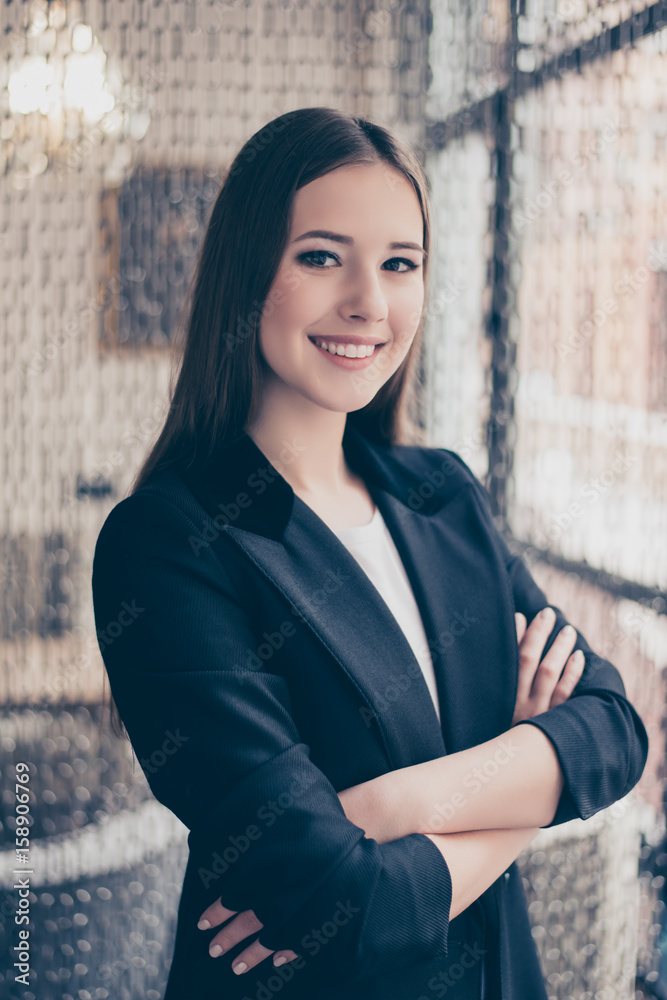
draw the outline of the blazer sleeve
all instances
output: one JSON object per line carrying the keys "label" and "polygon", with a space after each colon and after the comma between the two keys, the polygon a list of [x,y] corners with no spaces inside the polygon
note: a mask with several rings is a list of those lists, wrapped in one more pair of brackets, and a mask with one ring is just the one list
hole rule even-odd
{"label": "blazer sleeve", "polygon": [[[621,675],[612,663],[594,653],[579,630],[574,649],[581,649],[585,657],[585,665],[581,678],[567,701],[518,724],[534,724],[549,737],[555,748],[565,781],[554,818],[546,827],[555,826],[575,818],[587,819],[627,794],[640,780],[648,755],[648,735],[640,716],[627,698]],[[542,608],[549,606],[556,612],[556,623],[543,649],[546,654],[560,631],[568,622],[561,610],[553,605],[533,579],[522,559],[512,554],[494,522],[488,492],[462,459],[453,451],[438,449],[448,455],[473,483],[474,492],[490,533],[494,537],[506,567],[516,611],[525,614],[528,625]]]}
{"label": "blazer sleeve", "polygon": [[[153,794],[189,828],[189,848],[207,860],[197,871],[209,893],[206,906],[221,896],[224,905],[236,911],[252,909],[264,926],[257,939],[268,949],[289,948],[318,965],[326,981],[352,982],[382,974],[447,953],[452,886],[448,866],[434,842],[419,832],[381,845],[347,819],[333,784],[314,764],[292,718],[288,685],[265,658],[260,669],[248,667],[249,655],[262,644],[217,552],[209,545],[195,552],[187,539],[202,534],[184,510],[158,494],[146,492],[128,496],[114,507],[101,528],[94,554],[92,584],[97,634],[113,697]],[[310,933],[333,920],[339,930],[319,949]]]}

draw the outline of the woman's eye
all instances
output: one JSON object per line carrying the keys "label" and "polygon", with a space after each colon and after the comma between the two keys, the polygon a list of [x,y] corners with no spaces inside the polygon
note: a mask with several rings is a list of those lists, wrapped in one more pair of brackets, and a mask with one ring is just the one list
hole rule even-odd
{"label": "woman's eye", "polygon": [[330,257],[335,260],[335,255],[328,251],[320,250],[314,250],[300,255],[298,259],[310,266],[322,269],[319,264],[313,262],[310,258],[317,258]]}
{"label": "woman's eye", "polygon": [[[300,255],[298,259],[303,262],[308,266],[321,269],[325,269],[321,263],[323,259],[330,258],[335,262],[337,259],[333,253],[323,250],[313,250]],[[402,258],[393,258],[385,263],[391,265],[398,265],[402,264],[406,266],[400,271],[396,268],[387,268],[394,273],[402,273],[415,270],[420,266],[408,259]]]}
{"label": "woman's eye", "polygon": [[[416,270],[419,265],[415,264],[415,263],[408,259],[400,258],[394,258],[387,262],[387,263],[391,264],[396,263],[401,264],[405,264],[408,271]],[[406,273],[404,272],[394,272],[397,273]]]}

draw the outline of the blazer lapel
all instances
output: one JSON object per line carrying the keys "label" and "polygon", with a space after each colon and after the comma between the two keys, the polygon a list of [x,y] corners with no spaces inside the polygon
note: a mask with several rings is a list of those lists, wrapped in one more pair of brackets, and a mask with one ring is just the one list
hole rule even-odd
{"label": "blazer lapel", "polygon": [[228,529],[228,536],[248,554],[298,611],[351,681],[358,693],[358,708],[367,722],[377,724],[387,754],[395,769],[443,755],[445,751],[441,728],[423,675],[405,635],[377,589],[344,545],[306,503],[295,497],[294,507],[281,543],[269,542],[260,535],[234,527]]}
{"label": "blazer lapel", "polygon": [[220,527],[298,611],[359,692],[359,708],[374,719],[393,769],[441,756],[449,752],[482,742],[509,727],[507,694],[496,679],[507,674],[492,669],[492,660],[510,610],[509,587],[499,600],[497,579],[489,576],[488,558],[499,560],[494,546],[481,544],[472,558],[464,540],[479,529],[461,472],[451,475],[444,489],[422,500],[423,475],[399,462],[393,449],[380,448],[367,440],[348,420],[343,441],[346,460],[365,480],[393,538],[412,587],[432,653],[441,713],[440,725],[426,682],[410,645],[383,598],[345,546],[311,508],[299,498],[246,433],[206,462],[183,472],[189,486]]}
{"label": "blazer lapel", "polygon": [[448,752],[455,752],[484,742],[509,729],[515,703],[518,674],[518,654],[514,616],[514,600],[502,558],[480,515],[471,485],[463,483],[437,512],[422,516],[407,509],[392,495],[386,494],[382,512],[408,575],[430,645],[439,698],[442,731]]}

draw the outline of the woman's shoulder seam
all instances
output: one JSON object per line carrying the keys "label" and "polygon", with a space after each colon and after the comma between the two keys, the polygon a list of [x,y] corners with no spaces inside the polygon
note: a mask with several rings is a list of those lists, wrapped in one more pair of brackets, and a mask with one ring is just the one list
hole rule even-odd
{"label": "woman's shoulder seam", "polygon": [[[119,501],[108,513],[104,523],[117,511],[123,506],[136,499],[155,500],[164,508],[169,508],[177,514],[180,520],[186,523],[190,530],[199,533],[201,529],[190,516],[187,510],[172,497],[167,495],[158,487],[148,483],[135,492],[130,494]],[[183,497],[192,506],[200,506],[194,495]],[[206,520],[209,516],[205,509],[201,506],[202,521]],[[183,483],[181,488],[185,491],[187,487]],[[126,506],[124,512],[128,511]]]}
{"label": "woman's shoulder seam", "polygon": [[[123,498],[108,514],[100,532],[101,537],[108,520],[121,506],[137,498],[142,498],[146,500],[156,500],[163,510],[168,510],[174,512],[183,526],[187,528],[190,533],[186,536],[184,530],[181,541],[191,546],[191,540],[194,535],[201,538],[201,530],[183,508],[172,498],[166,495],[163,491],[149,483],[145,486]],[[236,592],[218,548],[206,545],[208,559],[212,558],[218,572],[222,572],[236,599]],[[191,505],[198,505],[198,500],[193,496],[184,495],[184,500]],[[204,519],[210,519],[208,512],[202,507],[202,514]],[[182,489],[187,491],[187,486],[183,482]]]}
{"label": "woman's shoulder seam", "polygon": [[[451,469],[452,465],[462,477],[462,486],[466,485],[480,486],[477,478],[470,468],[457,452],[442,446],[417,445],[403,446],[406,450],[403,454],[408,459],[407,467],[413,471],[411,459],[418,461],[427,460],[430,464],[437,465],[442,468],[445,462],[449,464]],[[397,461],[401,462],[401,454],[396,454]]]}

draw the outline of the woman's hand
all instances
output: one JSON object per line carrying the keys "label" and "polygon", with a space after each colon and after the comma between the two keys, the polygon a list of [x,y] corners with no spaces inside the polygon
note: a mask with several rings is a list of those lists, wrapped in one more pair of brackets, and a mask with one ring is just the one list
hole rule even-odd
{"label": "woman's hand", "polygon": [[[220,898],[202,913],[198,925],[199,929],[205,930],[227,921],[231,917],[237,914],[209,943],[209,954],[214,958],[224,954],[236,944],[259,930],[264,926],[251,909],[239,913],[223,906]],[[290,950],[283,950],[275,952],[261,945],[259,941],[255,941],[234,958],[232,968],[237,974],[241,974],[257,965],[270,955],[274,954],[273,965],[277,967],[300,956]]]}
{"label": "woman's hand", "polygon": [[566,625],[556,637],[549,651],[541,662],[539,661],[543,648],[553,629],[556,617],[552,608],[546,608],[535,616],[530,626],[526,629],[526,617],[521,613],[516,613],[515,618],[519,648],[519,671],[517,693],[512,726],[566,701],[572,693],[582,674],[584,666],[584,655],[580,650],[569,656],[576,641],[576,630]]}

